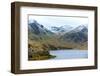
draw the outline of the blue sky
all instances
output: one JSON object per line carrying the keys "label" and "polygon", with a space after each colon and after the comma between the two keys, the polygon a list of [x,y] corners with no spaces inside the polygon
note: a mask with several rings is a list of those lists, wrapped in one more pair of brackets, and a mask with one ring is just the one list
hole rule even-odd
{"label": "blue sky", "polygon": [[67,25],[66,26],[70,25],[72,27],[76,27],[83,24],[88,24],[88,18],[86,17],[71,17],[67,16],[69,17],[65,16],[67,17],[53,16],[41,16],[29,15],[29,20],[31,23],[34,19],[35,20],[39,23],[43,25],[44,25],[44,27],[48,28],[52,26],[57,26],[58,27],[63,26]]}

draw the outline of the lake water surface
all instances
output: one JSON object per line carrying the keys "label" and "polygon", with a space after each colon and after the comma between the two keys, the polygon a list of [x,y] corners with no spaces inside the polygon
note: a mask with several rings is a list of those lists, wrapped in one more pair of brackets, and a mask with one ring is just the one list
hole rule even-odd
{"label": "lake water surface", "polygon": [[52,59],[68,59],[81,58],[88,58],[88,50],[52,50],[51,49],[50,54],[56,56],[56,57]]}

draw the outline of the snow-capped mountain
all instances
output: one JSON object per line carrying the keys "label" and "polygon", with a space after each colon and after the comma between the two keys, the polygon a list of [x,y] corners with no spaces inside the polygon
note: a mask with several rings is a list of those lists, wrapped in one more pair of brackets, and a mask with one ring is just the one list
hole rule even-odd
{"label": "snow-capped mountain", "polygon": [[80,43],[85,42],[88,40],[88,29],[85,25],[81,25],[72,30],[66,33],[62,36],[61,35],[61,39],[65,40],[66,41],[70,41],[78,43],[76,42]]}
{"label": "snow-capped mountain", "polygon": [[86,32],[88,27],[85,25],[81,25],[77,27],[73,30],[76,32],[78,32],[82,30],[86,30]]}
{"label": "snow-capped mountain", "polygon": [[57,34],[58,33],[62,33],[63,34],[72,30],[74,28],[68,25],[64,25],[64,26],[57,27],[53,26],[50,28],[50,32],[51,30],[52,32]]}
{"label": "snow-capped mountain", "polygon": [[63,35],[67,33],[75,32],[79,32],[82,31],[87,33],[88,30],[86,29],[88,28],[87,25],[88,24],[82,24],[84,25],[80,25],[76,27],[73,27],[69,25],[59,26],[61,27],[52,26],[49,30],[54,33],[58,35]]}
{"label": "snow-capped mountain", "polygon": [[52,27],[49,29],[45,28],[44,25],[41,24],[34,20],[32,21],[30,21],[28,25],[28,29],[29,33],[28,31],[30,38],[32,38],[32,39],[36,37],[37,40],[37,34],[39,38],[41,35],[41,39],[42,37],[53,36],[51,35],[55,36],[54,35],[57,37],[58,35],[58,38],[61,38],[59,39],[69,42],[67,41],[71,42],[75,42],[75,43],[79,42],[83,43],[81,42],[86,42],[88,39],[88,30],[87,25],[80,25],[76,27],[74,27],[67,25],[62,26],[58,27]]}

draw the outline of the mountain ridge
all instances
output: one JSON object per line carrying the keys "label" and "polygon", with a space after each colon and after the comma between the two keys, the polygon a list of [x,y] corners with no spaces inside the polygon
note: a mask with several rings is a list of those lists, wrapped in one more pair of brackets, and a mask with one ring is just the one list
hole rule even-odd
{"label": "mountain ridge", "polygon": [[47,39],[47,40],[51,38],[51,39],[55,38],[56,39],[65,42],[63,41],[71,43],[79,44],[87,42],[88,38],[88,27],[87,29],[86,25],[80,25],[77,27],[73,29],[71,26],[66,26],[70,28],[71,28],[70,31],[65,30],[67,29],[64,24],[64,28],[63,26],[59,27],[53,27],[53,30],[57,29],[55,30],[60,31],[55,33],[53,31],[49,30],[48,29],[44,27],[45,26],[39,23],[35,20],[34,20],[30,22],[29,21],[28,28],[29,33],[28,31],[29,35],[28,35],[30,40],[30,38],[34,40],[38,40],[45,39],[43,40]]}

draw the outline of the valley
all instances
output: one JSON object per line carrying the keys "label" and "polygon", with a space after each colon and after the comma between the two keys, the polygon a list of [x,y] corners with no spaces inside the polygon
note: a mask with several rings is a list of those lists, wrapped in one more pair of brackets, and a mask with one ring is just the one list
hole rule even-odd
{"label": "valley", "polygon": [[43,25],[39,23],[35,20],[32,20],[34,21],[28,24],[28,59],[31,60],[40,60],[51,59],[56,57],[55,55],[51,55],[50,52],[50,50],[56,50],[54,51],[61,50],[66,50],[66,51],[71,49],[72,50],[74,51],[74,49],[77,50],[85,50],[89,49],[86,47],[88,47],[87,43],[88,39],[88,30],[86,26],[85,25],[81,25],[75,28],[73,28],[69,26],[68,25],[68,30],[67,27],[64,26],[60,27],[52,27],[49,29],[48,29]]}

